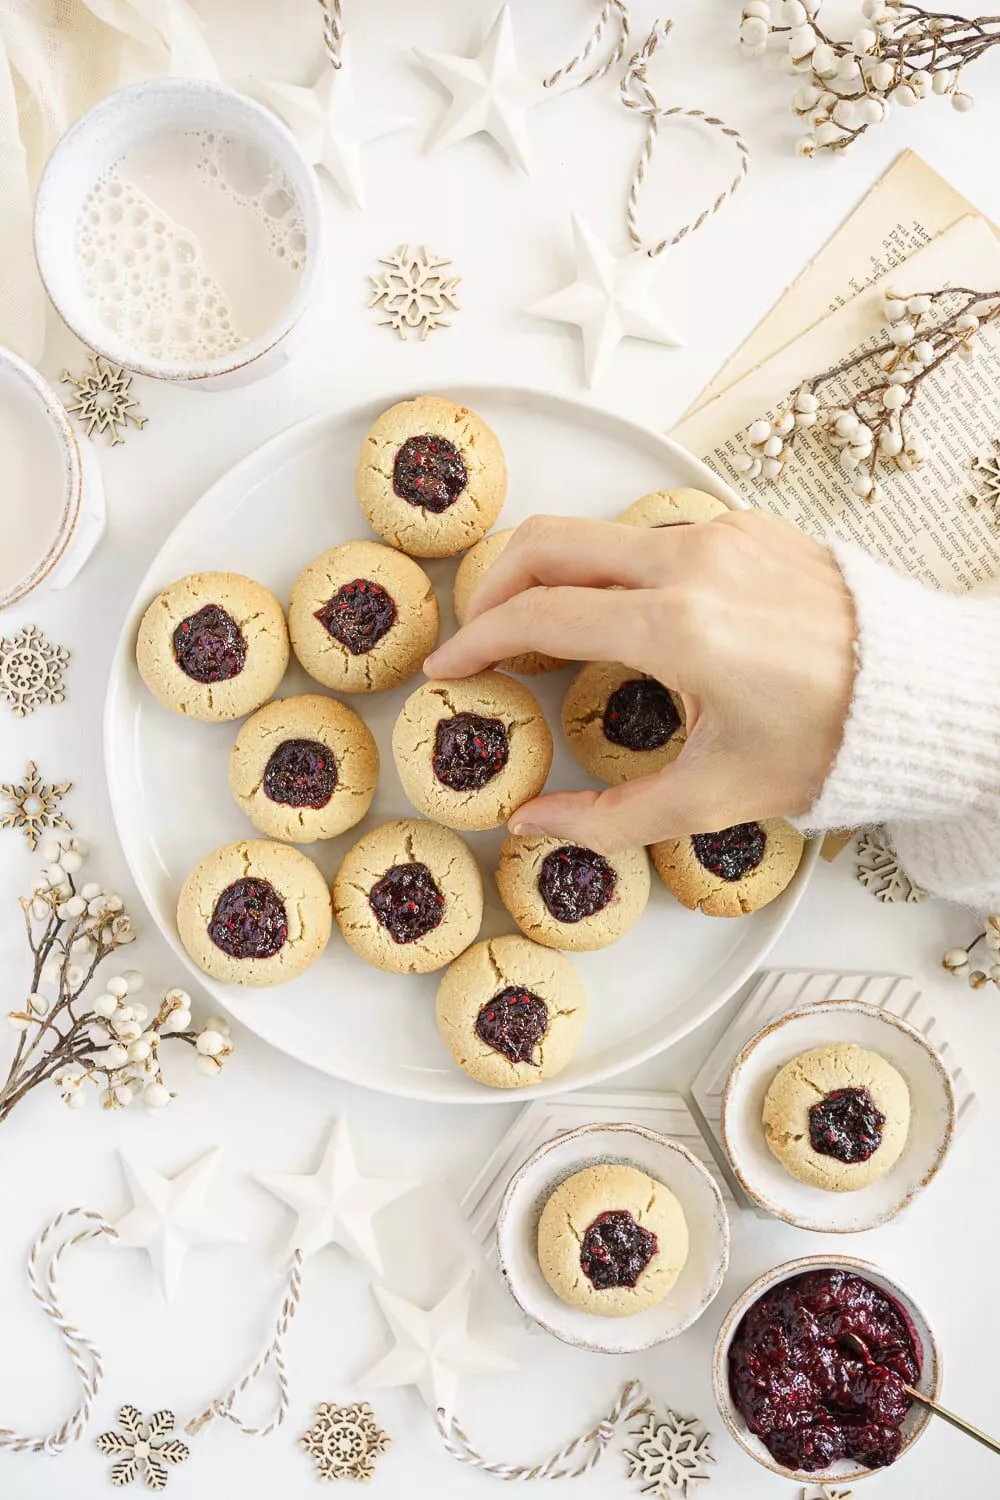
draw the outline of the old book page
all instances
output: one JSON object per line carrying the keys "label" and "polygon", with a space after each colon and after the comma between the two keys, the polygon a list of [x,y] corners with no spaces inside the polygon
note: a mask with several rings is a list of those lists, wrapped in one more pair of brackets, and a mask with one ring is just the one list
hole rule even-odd
{"label": "old book page", "polygon": [[682,421],[818,322],[898,266],[950,226],[978,210],[913,151],[904,151],[691,405]]}
{"label": "old book page", "polygon": [[[897,570],[951,590],[966,590],[1000,575],[1000,525],[986,506],[973,507],[968,498],[977,488],[968,464],[976,454],[987,453],[1000,433],[1000,331],[991,325],[975,337],[975,356],[969,364],[955,357],[922,382],[907,425],[923,438],[928,456],[922,465],[908,474],[886,465],[879,470],[885,498],[870,504],[855,496],[832,448],[811,430],[799,434],[789,470],[775,483],[750,482],[733,467],[732,458],[744,446],[747,425],[759,416],[776,417],[798,385],[863,348],[874,347],[885,338],[878,283],[823,320],[680,423],[672,435],[724,477],[749,503],[766,508],[813,534],[851,539]],[[1000,243],[984,219],[967,216],[908,259],[905,276],[886,272],[879,283],[901,282],[905,290],[928,291],[954,284],[983,289],[1000,288]],[[859,390],[872,379],[852,373],[846,384],[826,388],[833,394]]]}

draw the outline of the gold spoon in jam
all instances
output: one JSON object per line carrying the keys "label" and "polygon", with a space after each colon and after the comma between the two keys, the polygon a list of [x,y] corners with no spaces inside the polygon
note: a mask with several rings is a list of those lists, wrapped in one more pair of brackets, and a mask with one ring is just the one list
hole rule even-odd
{"label": "gold spoon in jam", "polygon": [[[903,1389],[910,1399],[928,1410],[968,1436],[974,1439],[994,1453],[1000,1455],[1000,1442],[990,1437],[971,1424],[947,1409],[909,1384],[902,1382]],[[874,1363],[868,1347],[858,1335],[847,1331],[840,1337],[840,1343],[854,1350],[869,1367]]]}

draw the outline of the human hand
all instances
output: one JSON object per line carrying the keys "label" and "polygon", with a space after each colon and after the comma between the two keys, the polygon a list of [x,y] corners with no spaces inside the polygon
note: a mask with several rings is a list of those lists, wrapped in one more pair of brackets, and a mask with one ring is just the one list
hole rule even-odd
{"label": "human hand", "polygon": [[568,838],[601,852],[808,810],[825,780],[840,745],[855,671],[853,602],[831,553],[795,528],[758,511],[730,512],[710,522],[648,530],[592,521],[537,516],[519,528],[472,598],[465,626],[424,663],[428,675],[444,679],[469,676],[511,655],[535,650],[579,661],[620,661],[676,690],[686,707],[687,741],[677,760],[656,774],[599,792],[555,793],[522,805],[509,822],[513,833],[539,833]]}

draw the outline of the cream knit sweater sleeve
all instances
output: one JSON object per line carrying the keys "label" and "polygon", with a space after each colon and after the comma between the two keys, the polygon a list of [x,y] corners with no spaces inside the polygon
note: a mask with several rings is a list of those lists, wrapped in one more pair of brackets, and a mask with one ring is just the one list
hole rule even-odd
{"label": "cream knit sweater sleeve", "polygon": [[950,595],[900,576],[850,543],[835,542],[831,548],[854,598],[857,623],[857,676],[841,747],[820,796],[807,814],[793,821],[804,830],[829,830],[883,823],[907,874],[928,891],[977,907],[1000,909],[1000,594]]}

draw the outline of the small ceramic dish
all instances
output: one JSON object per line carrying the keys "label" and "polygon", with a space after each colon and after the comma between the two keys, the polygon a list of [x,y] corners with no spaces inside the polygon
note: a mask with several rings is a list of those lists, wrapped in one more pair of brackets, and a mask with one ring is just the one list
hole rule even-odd
{"label": "small ceramic dish", "polygon": [[[931,1399],[938,1399],[942,1376],[941,1359],[935,1335],[924,1310],[896,1281],[874,1265],[852,1256],[810,1256],[787,1262],[761,1276],[741,1294],[724,1319],[716,1341],[713,1358],[713,1389],[717,1407],[731,1435],[757,1463],[786,1479],[812,1487],[856,1481],[882,1471],[859,1467],[856,1461],[846,1459],[826,1469],[811,1472],[787,1469],[777,1462],[761,1440],[751,1433],[731,1396],[729,1380],[729,1349],[743,1316],[762,1295],[781,1282],[802,1273],[815,1270],[843,1269],[855,1272],[886,1292],[898,1305],[912,1326],[922,1348],[922,1374],[915,1387]],[[912,1403],[903,1425],[901,1450],[895,1464],[909,1451],[928,1426],[932,1413]]]}
{"label": "small ceramic dish", "polygon": [[[719,1292],[728,1266],[730,1237],[728,1217],[718,1185],[700,1161],[683,1146],[650,1129],[625,1123],[582,1126],[546,1141],[519,1168],[506,1188],[498,1215],[497,1238],[499,1265],[514,1299],[528,1316],[561,1341],[597,1352],[634,1353],[676,1337],[703,1313]],[[585,1167],[607,1163],[630,1164],[669,1187],[683,1208],[690,1234],[690,1256],[675,1286],[657,1305],[627,1317],[603,1317],[569,1307],[551,1289],[541,1273],[537,1252],[538,1221],[545,1203],[562,1181]]]}
{"label": "small ceramic dish", "polygon": [[[788,1013],[767,1025],[748,1041],[734,1061],[723,1094],[721,1116],[722,1141],[733,1172],[749,1197],[766,1211],[800,1229],[833,1233],[855,1233],[878,1227],[899,1215],[938,1172],[951,1143],[955,1126],[955,1104],[952,1080],[944,1062],[923,1034],[889,1011],[854,1000],[833,1000]],[[791,1176],[769,1149],[763,1132],[762,1113],[765,1095],[779,1069],[800,1054],[828,1042],[853,1042],[884,1057],[904,1078],[910,1091],[911,1119],[906,1145],[896,1164],[878,1180],[854,1192],[835,1192],[800,1182]]]}

